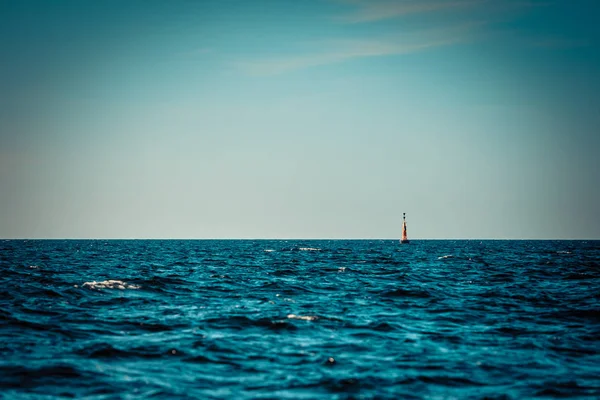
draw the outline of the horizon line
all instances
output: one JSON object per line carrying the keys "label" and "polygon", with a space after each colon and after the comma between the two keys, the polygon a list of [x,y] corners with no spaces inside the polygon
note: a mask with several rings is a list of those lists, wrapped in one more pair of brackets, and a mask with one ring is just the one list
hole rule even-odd
{"label": "horizon line", "polygon": [[[249,241],[253,240],[262,241],[306,241],[310,240],[317,241],[376,241],[399,241],[401,238],[161,238],[157,237],[153,238],[101,238],[80,238],[73,237],[69,238],[0,238],[0,241],[4,241],[55,240],[115,240],[148,240],[177,241]],[[600,238],[411,238],[410,241],[478,241],[558,241],[600,241]]]}

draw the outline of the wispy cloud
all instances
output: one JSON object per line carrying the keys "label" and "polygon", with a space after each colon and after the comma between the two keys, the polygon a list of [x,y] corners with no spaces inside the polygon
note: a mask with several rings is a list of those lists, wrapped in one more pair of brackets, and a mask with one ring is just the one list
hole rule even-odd
{"label": "wispy cloud", "polygon": [[432,48],[453,45],[469,40],[474,36],[472,31],[484,23],[471,23],[443,30],[432,30],[403,35],[391,38],[376,40],[327,40],[320,43],[321,51],[300,56],[264,58],[237,64],[245,72],[254,75],[273,75],[309,67],[338,63],[359,58],[388,56],[408,54],[426,50]]}
{"label": "wispy cloud", "polygon": [[277,57],[247,62],[239,64],[242,69],[247,72],[254,75],[273,75],[304,68],[341,62],[356,58],[406,54],[416,52],[428,48],[451,44],[455,41],[448,39],[439,39],[441,40],[411,44],[400,44],[388,43],[380,41],[365,41],[347,42],[344,50],[336,50],[293,57]]}
{"label": "wispy cloud", "polygon": [[[253,75],[274,75],[305,68],[344,62],[355,59],[410,54],[430,49],[459,44],[474,40],[488,39],[494,34],[490,27],[499,21],[512,19],[514,13],[525,9],[548,5],[548,1],[522,0],[330,0],[345,4],[348,8],[346,12],[333,17],[334,21],[353,25],[407,17],[411,15],[425,13],[436,14],[436,19],[424,22],[434,24],[435,28],[413,32],[406,32],[406,25],[398,24],[392,30],[397,32],[388,36],[363,40],[358,36],[351,40],[340,41],[322,40],[316,43],[314,51],[298,55],[265,57],[237,63],[237,67],[246,73]],[[356,32],[360,35],[365,33],[357,26]],[[486,18],[485,22],[478,21],[478,18]],[[548,42],[548,46],[561,44]],[[487,29],[478,29],[485,25]],[[452,10],[452,16],[447,15]]]}
{"label": "wispy cloud", "polygon": [[454,9],[464,9],[489,3],[489,0],[370,0],[344,0],[344,2],[357,6],[355,10],[349,13],[336,17],[337,21],[349,23],[363,23],[395,18],[411,14],[447,11]]}

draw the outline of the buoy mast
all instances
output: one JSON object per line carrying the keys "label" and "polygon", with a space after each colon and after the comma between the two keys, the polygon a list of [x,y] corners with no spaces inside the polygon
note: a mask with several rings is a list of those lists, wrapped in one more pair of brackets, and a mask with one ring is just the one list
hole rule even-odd
{"label": "buoy mast", "polygon": [[402,235],[400,242],[400,243],[405,244],[411,243],[410,242],[407,235],[407,227],[405,213],[403,213]]}

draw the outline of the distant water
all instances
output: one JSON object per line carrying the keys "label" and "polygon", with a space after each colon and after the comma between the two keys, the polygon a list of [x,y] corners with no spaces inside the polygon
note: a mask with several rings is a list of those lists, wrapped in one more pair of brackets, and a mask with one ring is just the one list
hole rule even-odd
{"label": "distant water", "polygon": [[600,398],[600,241],[416,241],[404,246],[395,241],[251,241],[0,241],[0,398],[79,398],[318,399],[445,399]]}

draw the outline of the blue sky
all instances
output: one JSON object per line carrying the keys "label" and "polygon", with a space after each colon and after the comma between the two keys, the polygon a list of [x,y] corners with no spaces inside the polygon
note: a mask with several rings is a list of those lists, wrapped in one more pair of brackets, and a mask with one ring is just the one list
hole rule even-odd
{"label": "blue sky", "polygon": [[447,0],[163,1],[0,1],[0,238],[398,238],[402,213],[406,211],[411,238],[600,238],[600,29],[595,21],[600,9],[593,1]]}

